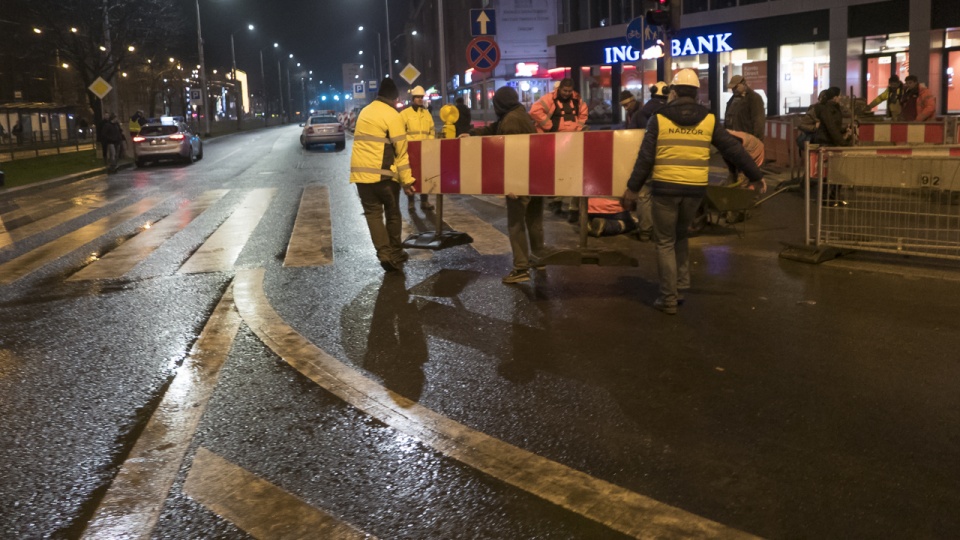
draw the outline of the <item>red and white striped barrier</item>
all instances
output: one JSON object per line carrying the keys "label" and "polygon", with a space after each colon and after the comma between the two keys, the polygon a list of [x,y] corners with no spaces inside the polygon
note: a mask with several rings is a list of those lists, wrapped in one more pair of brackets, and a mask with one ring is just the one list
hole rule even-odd
{"label": "red and white striped barrier", "polygon": [[944,122],[930,123],[898,122],[870,123],[861,123],[858,130],[860,143],[895,144],[944,144],[946,140],[946,126]]}
{"label": "red and white striped barrier", "polygon": [[612,131],[578,132],[440,139],[409,142],[409,155],[417,190],[422,193],[489,195],[578,196],[622,196],[636,160],[644,130]]}

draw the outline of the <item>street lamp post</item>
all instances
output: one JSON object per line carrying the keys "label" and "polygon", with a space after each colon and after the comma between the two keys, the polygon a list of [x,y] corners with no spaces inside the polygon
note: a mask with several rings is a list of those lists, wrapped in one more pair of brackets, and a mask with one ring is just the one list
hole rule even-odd
{"label": "street lamp post", "polygon": [[[242,129],[242,115],[243,111],[242,106],[242,97],[241,88],[237,80],[236,72],[235,42],[234,37],[235,33],[243,29],[242,28],[234,31],[230,34],[231,42],[232,72],[231,77],[233,81],[235,93],[235,107],[237,112],[238,130]],[[253,24],[248,24],[247,29],[251,31],[255,29]]]}
{"label": "street lamp post", "polygon": [[287,85],[287,103],[289,108],[291,108],[290,114],[292,115],[292,96],[291,89],[289,64],[290,64],[289,60],[293,58],[293,54],[291,53],[288,58],[286,65]]}
{"label": "street lamp post", "polygon": [[[263,104],[265,116],[265,123],[266,121],[266,115],[268,111],[269,107],[267,103],[268,100],[267,85],[265,78],[265,74],[263,56],[263,50],[269,47],[260,48],[259,55],[260,53],[261,74],[263,90],[264,98],[264,104]],[[272,47],[275,49],[279,47],[279,43],[273,43]]]}
{"label": "street lamp post", "polygon": [[386,24],[386,28],[388,45],[387,49],[388,53],[387,76],[392,78],[392,53],[390,33],[389,10],[388,4],[388,0],[384,0],[385,4]]}
{"label": "street lamp post", "polygon": [[204,135],[209,137],[210,133],[210,113],[208,104],[209,100],[207,86],[207,82],[203,49],[203,42],[201,30],[201,24],[199,0],[196,0],[197,22],[197,30],[198,50],[200,62],[201,95],[202,99],[202,105],[204,117]]}

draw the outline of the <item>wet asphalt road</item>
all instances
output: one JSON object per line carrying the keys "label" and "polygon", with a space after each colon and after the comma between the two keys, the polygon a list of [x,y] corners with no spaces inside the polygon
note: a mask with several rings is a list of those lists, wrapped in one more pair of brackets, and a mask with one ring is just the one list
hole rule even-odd
{"label": "wet asphalt road", "polygon": [[[251,281],[245,272],[263,269],[262,290],[278,317],[325,354],[397,394],[391,399],[417,423],[414,404],[536,457],[530,464],[551,462],[727,528],[720,536],[740,532],[770,538],[950,538],[960,536],[960,437],[959,272],[949,268],[933,279],[924,264],[854,257],[816,267],[778,259],[779,240],[797,240],[802,203],[791,193],[772,200],[748,220],[744,237],[716,228],[693,241],[694,287],[678,317],[665,316],[649,307],[657,293],[653,246],[623,237],[598,242],[639,257],[639,268],[551,267],[528,284],[505,286],[499,280],[511,267],[502,200],[449,196],[452,203],[494,226],[484,239],[503,250],[490,254],[466,245],[413,259],[402,276],[384,275],[372,252],[355,191],[347,182],[349,151],[301,150],[293,125],[208,141],[203,162],[131,170],[106,178],[0,194],[0,210],[10,239],[0,251],[0,276],[25,273],[0,288],[0,538],[80,537],[153,411],[165,396],[225,293]],[[350,404],[290,363],[295,353],[256,334],[259,329],[245,314],[235,338],[220,349],[225,359],[149,537],[158,538],[282,537],[256,529],[256,517],[230,514],[227,504],[186,485],[201,457],[211,453],[362,534],[385,538],[620,538],[626,535],[587,516],[606,502],[556,504],[511,473],[499,476],[407,430],[376,411]],[[118,279],[70,280],[168,216],[213,190],[225,192]],[[292,268],[283,266],[305,188],[328,187],[333,264]],[[276,190],[229,270],[178,273],[257,189]],[[546,218],[548,242],[568,248],[577,244],[573,227],[553,216]],[[689,537],[663,524],[651,524],[637,536]],[[48,228],[36,225],[77,207],[89,209]],[[130,218],[101,227],[96,224],[140,203]],[[43,256],[51,261],[27,272],[23,261]]]}

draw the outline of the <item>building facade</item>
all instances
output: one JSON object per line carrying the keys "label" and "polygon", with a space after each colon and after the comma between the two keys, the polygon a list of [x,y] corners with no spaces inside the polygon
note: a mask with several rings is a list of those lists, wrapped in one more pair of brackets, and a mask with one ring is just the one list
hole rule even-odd
{"label": "building facade", "polygon": [[632,18],[641,16],[654,3],[637,0],[562,0],[559,4],[559,32],[548,37],[548,44],[556,48],[556,65],[569,67],[597,122],[618,122],[622,111],[614,105],[625,88],[637,94],[657,80],[669,80],[679,69],[694,68],[701,76],[701,100],[722,117],[730,93],[725,86],[732,76],[741,74],[764,99],[769,116],[805,110],[822,90],[835,85],[849,94],[871,100],[885,89],[889,76],[914,74],[937,96],[937,114],[960,114],[960,90],[955,75],[960,69],[960,9],[956,0],[674,0],[671,9],[680,11],[680,26],[669,35],[671,58],[669,69],[654,60],[643,60],[626,43],[627,25]]}

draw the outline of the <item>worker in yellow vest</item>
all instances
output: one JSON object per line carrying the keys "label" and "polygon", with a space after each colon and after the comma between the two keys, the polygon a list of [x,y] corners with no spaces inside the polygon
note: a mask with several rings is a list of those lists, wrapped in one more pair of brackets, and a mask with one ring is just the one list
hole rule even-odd
{"label": "worker in yellow vest", "polygon": [[[434,119],[431,113],[424,105],[425,89],[418,85],[411,90],[411,104],[400,112],[401,117],[406,127],[408,141],[432,139],[436,138],[436,131]],[[434,208],[429,202],[427,194],[420,194],[421,209],[430,210]],[[415,207],[415,196],[408,196],[408,209],[412,211]]]}
{"label": "worker in yellow vest", "polygon": [[677,73],[670,88],[667,105],[663,106],[649,122],[624,197],[628,204],[636,201],[640,190],[646,182],[652,180],[654,236],[657,250],[659,275],[659,296],[654,303],[655,308],[667,314],[677,314],[679,304],[684,302],[682,292],[690,288],[690,272],[688,256],[689,227],[706,192],[711,145],[715,146],[725,158],[736,165],[752,183],[759,183],[760,193],[767,191],[763,174],[739,142],[717,123],[716,117],[696,101],[699,88],[699,76],[693,69],[683,69]]}
{"label": "worker in yellow vest", "polygon": [[143,111],[139,110],[129,119],[128,127],[131,137],[137,136],[141,130],[141,128],[146,122]]}

